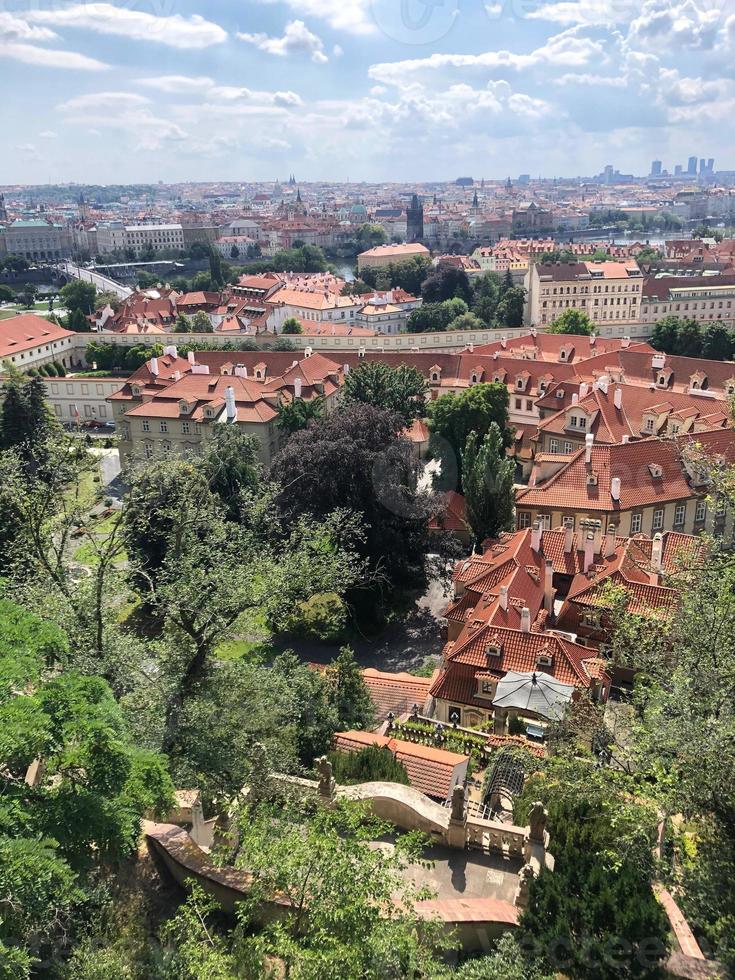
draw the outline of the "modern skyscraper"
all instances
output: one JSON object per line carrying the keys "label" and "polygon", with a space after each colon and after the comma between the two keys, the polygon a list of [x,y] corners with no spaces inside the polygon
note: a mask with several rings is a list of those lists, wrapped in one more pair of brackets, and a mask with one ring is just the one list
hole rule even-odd
{"label": "modern skyscraper", "polygon": [[700,158],[699,161],[699,171],[700,175],[702,175],[706,173],[706,161],[704,158]]}
{"label": "modern skyscraper", "polygon": [[683,169],[682,165],[676,164],[675,167],[675,171],[674,175],[677,177],[682,175],[683,171]]}
{"label": "modern skyscraper", "polygon": [[713,174],[714,170],[714,158],[708,158],[706,168],[708,174]]}
{"label": "modern skyscraper", "polygon": [[696,175],[697,171],[697,156],[690,156],[688,159],[687,173],[690,175]]}
{"label": "modern skyscraper", "polygon": [[657,177],[661,176],[662,170],[662,161],[658,160],[654,160],[651,165],[651,170],[650,175],[653,177]]}

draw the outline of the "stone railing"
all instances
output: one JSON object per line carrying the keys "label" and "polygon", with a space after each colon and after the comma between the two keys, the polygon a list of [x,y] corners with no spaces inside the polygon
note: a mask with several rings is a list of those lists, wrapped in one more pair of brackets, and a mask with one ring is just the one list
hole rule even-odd
{"label": "stone railing", "polygon": [[475,817],[469,817],[466,824],[467,834],[467,846],[474,847],[515,858],[522,858],[524,851],[524,840],[527,834],[527,828]]}

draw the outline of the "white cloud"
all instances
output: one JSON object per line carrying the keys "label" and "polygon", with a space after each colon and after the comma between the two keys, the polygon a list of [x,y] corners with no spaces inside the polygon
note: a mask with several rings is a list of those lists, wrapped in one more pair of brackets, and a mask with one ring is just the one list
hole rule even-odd
{"label": "white cloud", "polygon": [[303,104],[300,96],[292,91],[277,91],[273,92],[253,90],[243,87],[221,85],[209,76],[164,75],[138,79],[139,84],[167,94],[175,94],[189,96],[200,95],[203,99],[214,100],[230,104],[240,102],[263,106],[298,107]]}
{"label": "white cloud", "polygon": [[529,11],[525,16],[529,19],[537,19],[550,21],[563,25],[578,25],[595,26],[630,22],[641,7],[632,0],[560,0],[560,2],[545,3],[536,10]]}
{"label": "white cloud", "polygon": [[117,92],[113,91],[93,93],[78,96],[60,104],[57,108],[63,112],[91,111],[108,109],[112,112],[117,112],[149,105],[151,100],[135,93]]}
{"label": "white cloud", "polygon": [[8,12],[0,11],[0,41],[43,41],[55,39],[59,36],[49,29],[31,25],[25,20],[15,16]]}
{"label": "white cloud", "polygon": [[568,73],[553,80],[553,84],[561,87],[570,85],[597,86],[616,88],[623,88],[627,87],[628,83],[627,79],[621,75],[611,76],[604,76],[588,73]]}
{"label": "white cloud", "polygon": [[44,67],[97,71],[109,68],[107,64],[75,52],[57,49],[48,49],[29,44],[6,42],[0,39],[0,58],[9,58],[23,63]]}
{"label": "white cloud", "polygon": [[520,71],[543,64],[565,67],[583,67],[594,59],[603,60],[604,48],[601,42],[578,35],[576,29],[571,29],[548,39],[544,45],[526,54],[517,54],[507,50],[490,51],[479,54],[446,54],[436,53],[424,58],[371,65],[367,73],[374,80],[400,86],[406,84],[412,76],[422,72],[449,69],[506,69]]}
{"label": "white cloud", "polygon": [[282,37],[272,37],[263,33],[238,33],[237,37],[242,41],[255,45],[258,49],[277,56],[287,56],[293,54],[308,54],[315,63],[324,63],[328,60],[324,52],[324,46],[322,40],[308,28],[302,20],[295,20],[287,23]]}
{"label": "white cloud", "polygon": [[179,49],[200,49],[224,42],[227,37],[226,30],[196,14],[186,17],[180,15],[160,16],[103,3],[76,4],[56,9],[33,10],[26,15],[29,21],[61,27],[78,28],[104,34],[123,36],[131,40],[155,42]]}
{"label": "white cloud", "polygon": [[[331,28],[353,34],[364,35],[376,32],[376,26],[371,13],[371,0],[284,0],[292,10],[301,17],[317,18],[325,20]],[[261,0],[261,2],[270,3],[277,2],[277,0]]]}
{"label": "white cloud", "polygon": [[643,4],[639,15],[631,22],[628,37],[629,43],[650,46],[656,53],[673,48],[710,48],[715,41],[722,25],[722,10],[715,4],[703,4],[701,0],[647,0]]}
{"label": "white cloud", "polygon": [[50,130],[45,130],[38,133],[40,139],[52,140],[58,138],[58,134],[54,131]]}

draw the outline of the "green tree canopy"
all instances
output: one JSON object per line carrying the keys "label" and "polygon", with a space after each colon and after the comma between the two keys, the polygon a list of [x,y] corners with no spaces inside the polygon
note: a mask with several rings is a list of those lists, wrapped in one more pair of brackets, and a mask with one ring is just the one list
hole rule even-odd
{"label": "green tree canopy", "polygon": [[591,319],[586,312],[574,309],[568,309],[559,315],[552,323],[547,326],[546,331],[552,334],[566,334],[573,335],[588,336],[596,332],[596,324]]}
{"label": "green tree canopy", "polygon": [[425,397],[428,387],[426,380],[418,369],[409,365],[401,365],[394,368],[382,361],[371,361],[362,363],[346,375],[343,390],[346,402],[360,402],[374,407],[391,411],[399,415],[407,425],[414,419],[425,414]]}
{"label": "green tree canopy", "polygon": [[492,422],[497,425],[502,435],[503,446],[507,448],[512,442],[512,435],[508,425],[509,394],[505,384],[493,382],[489,384],[475,384],[458,394],[450,392],[429,403],[429,428],[433,436],[436,451],[443,454],[442,445],[448,445],[453,452],[461,473],[462,459],[470,432],[475,432],[479,440],[484,440]]}
{"label": "green tree canopy", "polygon": [[294,335],[303,333],[303,328],[299,320],[295,317],[291,316],[286,318],[282,324],[281,331],[284,334],[289,334]]}
{"label": "green tree canopy", "polygon": [[75,279],[61,287],[60,294],[64,305],[69,312],[80,311],[84,316],[94,313],[97,295],[94,284]]}

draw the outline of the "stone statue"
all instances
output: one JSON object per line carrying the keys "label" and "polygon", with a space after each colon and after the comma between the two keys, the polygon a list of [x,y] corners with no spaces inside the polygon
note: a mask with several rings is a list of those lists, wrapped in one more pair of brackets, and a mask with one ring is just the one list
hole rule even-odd
{"label": "stone statue", "polygon": [[457,784],[453,789],[451,801],[451,820],[464,822],[465,796],[465,790],[463,785]]}
{"label": "stone statue", "polygon": [[535,842],[545,844],[545,827],[548,814],[540,800],[533,803],[529,812],[529,840]]}
{"label": "stone statue", "polygon": [[333,776],[332,765],[326,756],[322,756],[315,761],[315,768],[319,778],[318,792],[320,797],[331,799],[334,795],[335,783]]}
{"label": "stone statue", "polygon": [[525,864],[521,869],[519,873],[518,884],[515,895],[514,900],[515,905],[520,908],[526,908],[528,904],[530,884],[535,875],[533,868],[529,864]]}

